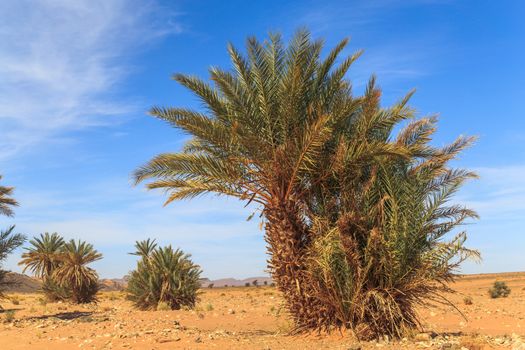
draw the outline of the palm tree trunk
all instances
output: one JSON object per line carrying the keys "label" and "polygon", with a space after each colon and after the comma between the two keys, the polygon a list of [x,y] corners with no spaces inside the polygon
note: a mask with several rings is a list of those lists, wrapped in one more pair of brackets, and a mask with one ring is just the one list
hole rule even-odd
{"label": "palm tree trunk", "polygon": [[289,312],[295,323],[296,332],[311,329],[321,329],[328,319],[331,312],[317,297],[313,289],[312,280],[307,272],[306,257],[311,237],[307,226],[301,218],[300,211],[294,203],[288,203],[284,205],[280,205],[272,208],[266,207],[264,212],[267,222],[265,226],[266,234],[265,238],[269,255],[268,265],[272,278],[283,295]]}

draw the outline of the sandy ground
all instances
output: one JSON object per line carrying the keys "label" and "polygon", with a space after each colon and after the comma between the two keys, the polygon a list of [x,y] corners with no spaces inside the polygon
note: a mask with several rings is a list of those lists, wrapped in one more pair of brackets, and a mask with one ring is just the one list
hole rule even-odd
{"label": "sandy ground", "polygon": [[[382,348],[387,349],[445,349],[470,350],[503,348],[518,350],[525,350],[525,273],[494,275],[480,275],[464,277],[453,286],[459,293],[449,296],[465,316],[466,320],[452,308],[443,306],[420,310],[424,322],[425,332],[397,341],[358,342],[349,335],[340,334],[291,336],[286,334],[290,329],[290,323],[281,308],[282,301],[277,291],[270,287],[249,287],[204,289],[196,310],[164,311],[138,311],[133,309],[122,292],[101,292],[99,304],[80,306],[61,303],[45,303],[39,294],[12,294],[13,301],[5,300],[1,303],[5,310],[0,313],[0,350],[23,349],[188,349],[341,349],[349,350]],[[495,280],[505,281],[512,290],[508,298],[491,299],[486,291]],[[14,320],[7,320],[7,310],[14,310]],[[472,305],[466,305],[463,299],[468,296],[472,298]]]}

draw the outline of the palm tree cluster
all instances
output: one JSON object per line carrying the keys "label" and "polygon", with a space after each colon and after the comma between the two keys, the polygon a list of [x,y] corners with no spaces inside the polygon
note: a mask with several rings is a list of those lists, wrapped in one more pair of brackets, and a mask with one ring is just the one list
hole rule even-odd
{"label": "palm tree cluster", "polygon": [[[2,291],[9,283],[5,281],[7,271],[1,269],[1,264],[7,257],[11,253],[25,242],[26,238],[23,234],[17,233],[13,233],[15,226],[11,226],[6,230],[0,231],[0,299],[4,297]],[[0,214],[8,216],[13,216],[14,214],[12,207],[18,206],[18,202],[11,197],[14,189],[13,187],[0,186]],[[2,177],[0,174],[0,180]]]}
{"label": "palm tree cluster", "polygon": [[447,240],[445,235],[477,214],[462,206],[449,204],[451,198],[464,182],[476,175],[468,170],[450,168],[448,163],[473,142],[473,138],[461,137],[441,149],[430,144],[438,121],[433,117],[417,119],[408,104],[412,92],[389,108],[380,107],[381,92],[371,78],[362,96],[353,96],[351,83],[345,76],[361,52],[339,59],[348,42],[344,40],[323,56],[323,40],[313,40],[307,31],[298,31],[287,46],[279,35],[272,35],[264,43],[249,37],[246,57],[230,44],[228,50],[233,66],[232,71],[213,67],[209,71],[212,84],[193,76],[177,74],[172,78],[196,94],[206,108],[202,111],[180,108],[154,107],[150,113],[192,136],[181,152],[160,154],[135,172],[136,182],[146,181],[149,189],[163,189],[168,192],[167,203],[208,193],[231,196],[259,206],[264,223],[269,256],[269,269],[284,298],[297,330],[329,330],[342,327],[352,329],[359,337],[371,337],[383,334],[399,336],[419,325],[416,307],[429,302],[447,302],[443,296],[460,263],[468,257],[478,257],[478,252],[464,248],[466,234],[461,232]]}
{"label": "palm tree cluster", "polygon": [[71,240],[67,242],[57,233],[50,234],[46,232],[30,241],[31,246],[22,255],[19,265],[24,265],[24,272],[28,269],[35,275],[43,280],[43,290],[47,298],[51,301],[68,300],[74,303],[87,303],[96,301],[96,295],[99,289],[98,278],[96,271],[87,265],[102,258],[102,254],[95,250],[92,245],[83,241]]}
{"label": "palm tree cluster", "polygon": [[197,300],[197,292],[200,287],[200,268],[191,261],[189,255],[178,249],[174,249],[170,246],[158,247],[154,240],[136,241],[136,252],[132,254],[140,257],[136,269],[130,273],[127,290],[129,299],[134,303],[137,308],[144,310],[165,308],[170,309],[179,309],[183,307],[193,308]]}

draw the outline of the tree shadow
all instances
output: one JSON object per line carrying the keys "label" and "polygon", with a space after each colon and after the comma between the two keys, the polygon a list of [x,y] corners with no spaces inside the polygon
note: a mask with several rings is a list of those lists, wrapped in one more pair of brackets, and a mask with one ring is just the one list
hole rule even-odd
{"label": "tree shadow", "polygon": [[24,309],[22,308],[12,308],[6,309],[0,308],[0,314],[7,312],[12,312],[10,311],[14,312],[19,311]]}
{"label": "tree shadow", "polygon": [[86,317],[92,316],[94,312],[86,312],[74,311],[72,312],[65,312],[48,315],[30,317],[30,318],[27,319],[34,320],[42,320],[54,318],[57,318],[61,320],[71,320]]}

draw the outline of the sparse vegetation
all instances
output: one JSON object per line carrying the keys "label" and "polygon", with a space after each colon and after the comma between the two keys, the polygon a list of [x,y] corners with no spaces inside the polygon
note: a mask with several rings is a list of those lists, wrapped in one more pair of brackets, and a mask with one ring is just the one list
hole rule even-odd
{"label": "sparse vegetation", "polygon": [[131,253],[140,257],[136,270],[131,272],[127,290],[129,299],[133,301],[136,307],[143,310],[152,309],[159,309],[160,305],[166,304],[169,310],[183,307],[194,308],[197,298],[197,292],[200,286],[199,280],[201,272],[200,268],[191,261],[189,255],[178,249],[174,250],[171,246],[158,248],[154,240],[149,240],[136,242],[136,253]]}
{"label": "sparse vegetation", "polygon": [[442,302],[458,267],[466,258],[479,258],[478,252],[464,247],[467,234],[463,231],[449,241],[444,240],[445,235],[468,219],[477,217],[475,212],[459,205],[446,205],[465,181],[477,176],[470,171],[452,168],[447,164],[473,142],[473,138],[461,137],[443,148],[436,148],[430,142],[436,130],[437,118],[414,119],[414,111],[408,104],[412,92],[390,108],[381,108],[381,92],[372,77],[362,97],[354,97],[346,74],[360,52],[341,60],[337,58],[347,45],[345,39],[321,60],[322,41],[313,41],[307,31],[298,31],[287,48],[279,35],[272,35],[264,44],[251,37],[247,44],[248,56],[244,57],[232,46],[227,47],[234,67],[232,72],[213,67],[209,72],[214,86],[195,77],[177,74],[173,78],[197,95],[207,107],[205,113],[182,108],[152,108],[151,114],[192,135],[182,152],[161,154],[135,172],[136,182],[151,180],[146,186],[151,189],[162,188],[169,193],[166,203],[211,192],[232,196],[259,206],[264,220],[272,277],[283,294],[296,331],[327,330],[343,327],[352,329],[359,337],[368,338],[384,335],[400,337],[416,328],[419,322],[415,307],[430,301]]}
{"label": "sparse vegetation", "polygon": [[493,287],[489,289],[489,294],[491,298],[509,297],[507,296],[510,295],[511,290],[510,289],[506,284],[505,282],[500,281],[496,281],[493,286]]}

